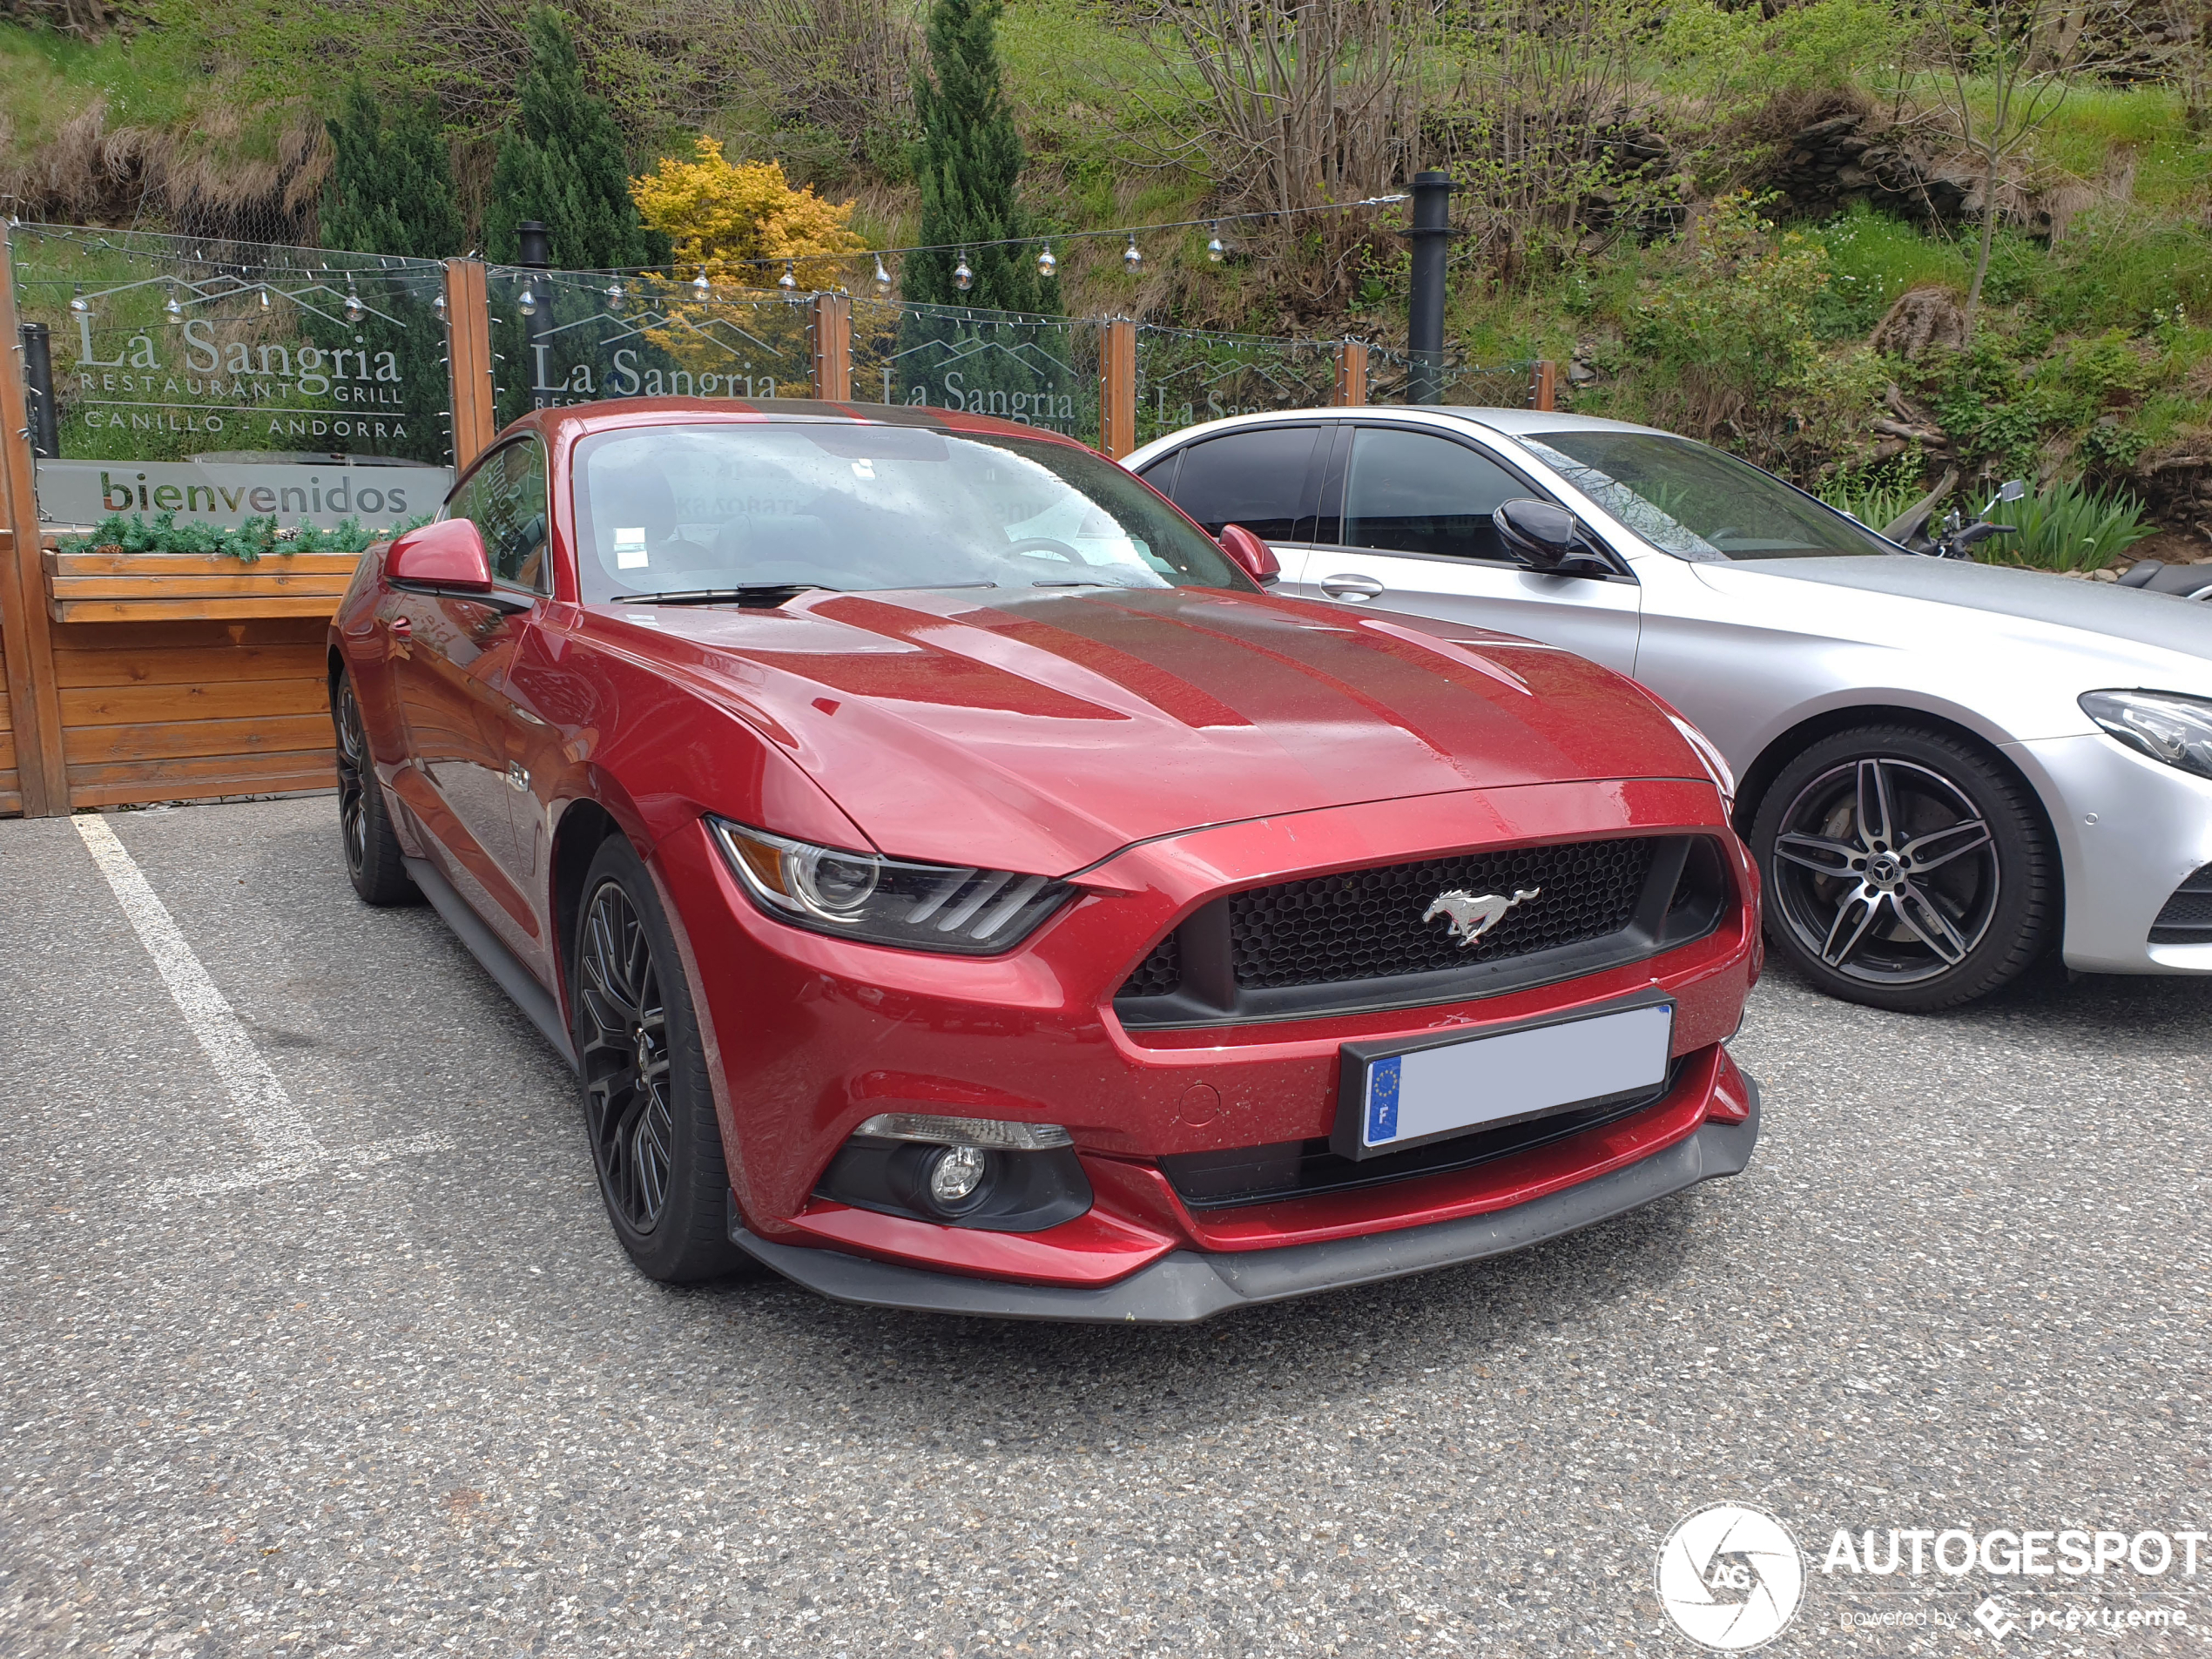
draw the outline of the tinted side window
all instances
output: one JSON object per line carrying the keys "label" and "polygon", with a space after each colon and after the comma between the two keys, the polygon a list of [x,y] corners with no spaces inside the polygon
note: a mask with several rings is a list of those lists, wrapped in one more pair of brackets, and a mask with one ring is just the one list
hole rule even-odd
{"label": "tinted side window", "polygon": [[548,485],[544,450],[535,440],[525,440],[505,447],[487,458],[449,497],[443,516],[473,521],[483,539],[495,580],[541,591],[550,591],[550,572],[547,568]]}
{"label": "tinted side window", "polygon": [[1344,502],[1342,541],[1345,545],[1487,560],[1505,558],[1495,539],[1490,516],[1503,501],[1528,497],[1534,492],[1497,465],[1467,447],[1434,435],[1401,428],[1359,428],[1354,435]]}
{"label": "tinted side window", "polygon": [[1217,535],[1225,523],[1238,523],[1268,541],[1296,540],[1321,426],[1309,425],[1238,432],[1201,442],[1183,451],[1172,495],[1177,505],[1210,532]]}

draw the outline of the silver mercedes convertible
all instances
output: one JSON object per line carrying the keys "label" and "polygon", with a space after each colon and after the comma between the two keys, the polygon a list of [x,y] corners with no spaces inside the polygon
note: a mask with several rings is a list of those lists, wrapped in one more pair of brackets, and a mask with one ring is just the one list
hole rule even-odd
{"label": "silver mercedes convertible", "polygon": [[1633,675],[1701,728],[1736,779],[1736,817],[1765,875],[1768,938],[1811,979],[1839,997],[1919,1011],[1960,1003],[2000,987],[2055,945],[2070,968],[2104,974],[2212,974],[2212,606],[2183,596],[1912,553],[1760,469],[1700,443],[1652,429],[1566,414],[1497,409],[1371,408],[1244,415],[1185,429],[1140,448],[1126,462],[1213,532],[1239,523],[1269,543],[1280,563],[1279,592],[1499,630],[1559,645]]}

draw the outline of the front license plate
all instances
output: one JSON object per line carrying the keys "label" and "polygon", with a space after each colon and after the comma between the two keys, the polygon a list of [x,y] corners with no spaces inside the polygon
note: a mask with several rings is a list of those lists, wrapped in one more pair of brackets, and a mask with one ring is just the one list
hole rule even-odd
{"label": "front license plate", "polygon": [[1342,1156],[1363,1158],[1566,1110],[1625,1102],[1656,1090],[1668,1075],[1674,1007],[1670,1001],[1656,1001],[1593,1015],[1579,1015],[1474,1036],[1443,1035],[1412,1042],[1343,1044],[1339,1113],[1332,1148]]}

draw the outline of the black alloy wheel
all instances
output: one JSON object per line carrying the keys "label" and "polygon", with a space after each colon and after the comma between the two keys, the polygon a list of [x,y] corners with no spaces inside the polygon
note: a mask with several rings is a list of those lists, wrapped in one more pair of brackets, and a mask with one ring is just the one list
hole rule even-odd
{"label": "black alloy wheel", "polygon": [[2056,871],[2044,824],[2025,783],[1977,747],[1950,735],[1905,727],[1870,727],[1837,734],[1811,746],[1783,769],[1761,800],[1751,835],[1766,881],[1766,930],[1770,941],[1821,988],[1840,997],[1893,1009],[1925,1012],[1985,995],[2023,970],[2044,951],[2058,906]]}
{"label": "black alloy wheel", "polygon": [[746,1261],[724,1233],[724,1196],[728,1182],[701,1044],[682,968],[649,874],[624,836],[603,842],[585,880],[575,949],[574,1035],[583,1077],[586,1125],[602,1195],[616,1233],[639,1270],[657,1280],[686,1282],[728,1275]]}
{"label": "black alloy wheel", "polygon": [[384,907],[409,902],[420,897],[405,869],[402,853],[377,779],[350,672],[337,680],[333,711],[336,738],[336,765],[341,835],[347,874],[360,898],[371,905]]}

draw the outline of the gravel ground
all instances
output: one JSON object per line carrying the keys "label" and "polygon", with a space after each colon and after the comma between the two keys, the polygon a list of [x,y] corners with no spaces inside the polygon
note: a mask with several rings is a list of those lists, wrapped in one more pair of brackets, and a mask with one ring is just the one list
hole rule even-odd
{"label": "gravel ground", "polygon": [[[1762,986],[1735,1052],[1766,1086],[1765,1138],[1749,1172],[1519,1257],[1175,1330],[1000,1325],[840,1308],[772,1279],[671,1292],[631,1271],[600,1214],[569,1076],[428,909],[372,913],[351,897],[327,798],[107,816],[306,1122],[288,1151],[237,1111],[72,824],[0,822],[0,987],[12,1061],[0,1083],[0,1260],[10,1309],[0,1364],[0,1653],[916,1656],[1691,1651],[1652,1590],[1654,1554],[1679,1518],[1721,1498],[1759,1503],[1790,1526],[1811,1558],[1804,1606],[1776,1653],[1986,1649],[1970,1615],[1990,1591],[2023,1627],[2035,1608],[2180,1609],[2188,1629],[2015,1633],[2005,1647],[2038,1652],[2197,1652],[2212,1603],[2185,1577],[1852,1579],[1819,1570],[1835,1528],[2203,1527],[2212,1474],[2204,1401],[2212,984],[2043,977],[1963,1014],[1909,1020],[1828,1002],[1778,977]],[[1852,1612],[1903,1621],[1847,1631]]]}

